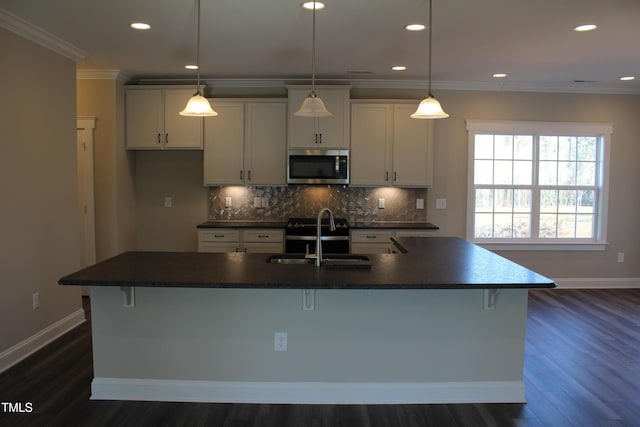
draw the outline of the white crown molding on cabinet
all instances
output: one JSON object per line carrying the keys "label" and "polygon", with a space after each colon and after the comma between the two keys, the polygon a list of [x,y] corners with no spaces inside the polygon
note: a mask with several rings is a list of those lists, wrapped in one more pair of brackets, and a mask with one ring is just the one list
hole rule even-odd
{"label": "white crown molding on cabinet", "polygon": [[76,47],[56,36],[40,28],[5,10],[0,7],[0,26],[36,43],[75,61],[77,61],[87,56],[86,52]]}
{"label": "white crown molding on cabinet", "polygon": [[129,75],[119,70],[99,69],[78,69],[76,73],[77,80],[114,80],[123,82],[127,82],[132,78]]}

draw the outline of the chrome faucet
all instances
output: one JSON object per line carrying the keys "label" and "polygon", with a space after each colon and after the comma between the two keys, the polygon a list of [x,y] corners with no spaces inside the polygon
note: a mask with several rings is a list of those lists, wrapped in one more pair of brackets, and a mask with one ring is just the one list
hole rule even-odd
{"label": "chrome faucet", "polygon": [[320,268],[322,260],[322,254],[321,231],[321,220],[324,212],[328,212],[330,221],[330,231],[335,231],[336,230],[333,213],[329,208],[324,208],[319,211],[317,218],[316,244],[315,257],[315,266]]}

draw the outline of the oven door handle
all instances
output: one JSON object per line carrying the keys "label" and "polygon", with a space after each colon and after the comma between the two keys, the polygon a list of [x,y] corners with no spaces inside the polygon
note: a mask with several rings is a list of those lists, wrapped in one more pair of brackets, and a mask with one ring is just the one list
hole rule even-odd
{"label": "oven door handle", "polygon": [[[316,236],[308,236],[290,235],[286,235],[284,240],[295,240],[310,241],[314,241],[316,240]],[[342,241],[349,240],[349,236],[321,236],[321,241]]]}

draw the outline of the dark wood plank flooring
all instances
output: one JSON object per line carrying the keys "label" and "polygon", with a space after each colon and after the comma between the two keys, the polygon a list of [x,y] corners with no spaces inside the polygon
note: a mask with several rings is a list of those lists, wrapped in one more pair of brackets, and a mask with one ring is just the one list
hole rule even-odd
{"label": "dark wood plank flooring", "polygon": [[[388,405],[267,405],[94,401],[89,400],[92,365],[90,323],[84,324],[0,375],[0,402],[32,402],[32,413],[6,413],[0,405],[0,426],[224,426],[229,427],[262,426],[349,426],[581,426],[640,426],[640,289],[612,290],[555,290],[530,290],[525,366],[525,378],[528,404]],[[85,304],[89,318],[91,309]]]}

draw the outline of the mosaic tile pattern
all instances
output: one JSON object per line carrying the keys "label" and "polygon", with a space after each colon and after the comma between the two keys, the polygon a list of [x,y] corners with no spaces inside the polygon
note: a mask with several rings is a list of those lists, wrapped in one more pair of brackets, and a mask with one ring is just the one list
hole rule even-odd
{"label": "mosaic tile pattern", "polygon": [[[320,209],[324,207],[330,208],[336,217],[346,218],[352,223],[361,223],[387,221],[400,221],[405,222],[426,221],[426,211],[427,189],[414,189],[383,187],[377,188],[356,188],[337,186],[303,186],[269,187],[211,187],[209,191],[209,220],[237,220],[241,221],[254,220],[285,220],[291,217],[315,217]],[[425,209],[416,209],[416,201],[419,197],[425,200]],[[225,208],[225,197],[231,197],[232,208]],[[385,200],[385,209],[379,209],[377,201],[381,198]],[[262,207],[256,207],[256,197],[258,203]]]}

